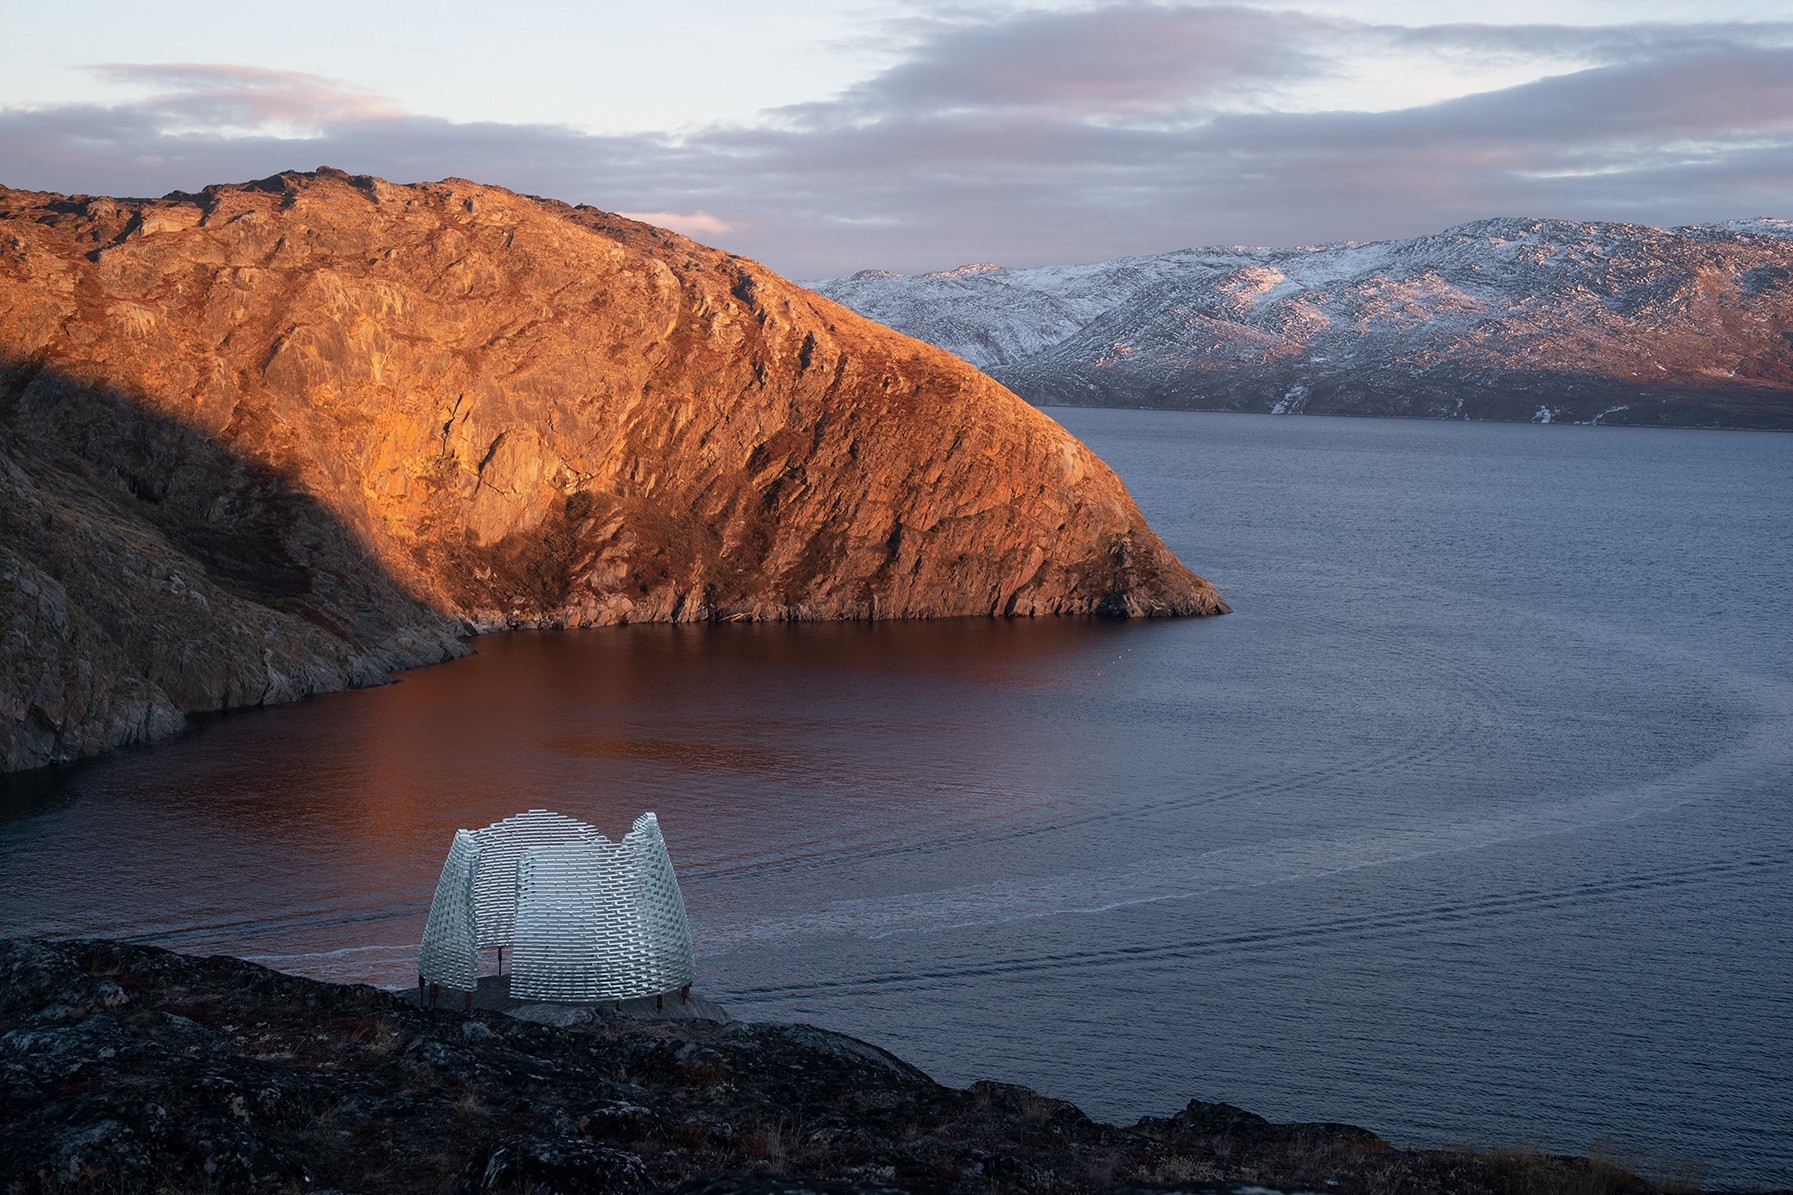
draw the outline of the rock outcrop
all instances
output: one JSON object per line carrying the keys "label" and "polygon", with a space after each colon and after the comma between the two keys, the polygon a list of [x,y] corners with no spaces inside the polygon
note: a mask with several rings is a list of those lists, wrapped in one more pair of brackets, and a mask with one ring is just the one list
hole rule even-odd
{"label": "rock outcrop", "polygon": [[986,1082],[955,1091],[874,1045],[805,1025],[638,1020],[604,1014],[564,1029],[482,1011],[423,1010],[372,987],[320,984],[228,958],[198,959],[117,943],[0,941],[0,1192],[418,1191],[725,1195],[1020,1192],[1243,1191],[1242,1183],[1336,1193],[1644,1192],[1648,1185],[1610,1164],[1534,1153],[1402,1152],[1364,1129],[1332,1124],[1276,1125],[1229,1105],[1196,1102],[1169,1118],[1145,1118],[1129,1129],[1094,1122],[1073,1105],[1014,1085]]}
{"label": "rock outcrop", "polygon": [[1667,230],[1635,225],[1513,218],[1480,221],[1410,240],[1281,249],[1212,247],[1087,265],[1008,270],[986,264],[908,278],[876,270],[814,284],[821,292],[899,330],[956,352],[1035,402],[1049,404],[1793,430],[1793,221],[1766,219]]}
{"label": "rock outcrop", "polygon": [[1055,424],[952,356],[892,333],[745,260],[617,216],[460,181],[409,186],[323,169],[147,201],[0,191],[0,610],[6,618],[0,756],[8,770],[63,760],[175,729],[186,713],[281,700],[366,682],[462,651],[458,635],[473,630],[663,621],[1057,614],[1178,615],[1224,611],[1224,602],[1160,543],[1110,469]]}

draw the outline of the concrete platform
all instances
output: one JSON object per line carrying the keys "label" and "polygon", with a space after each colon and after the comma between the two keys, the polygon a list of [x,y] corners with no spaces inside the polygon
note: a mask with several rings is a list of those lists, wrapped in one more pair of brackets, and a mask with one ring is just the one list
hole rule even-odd
{"label": "concrete platform", "polygon": [[[503,1012],[520,1019],[549,1024],[568,1025],[612,1017],[625,1017],[644,1020],[701,1020],[721,1024],[729,1023],[730,1017],[721,1007],[694,992],[682,999],[676,991],[663,996],[583,1003],[544,1002],[516,999],[510,996],[510,975],[481,976],[471,1004],[474,1009]],[[453,1010],[466,1008],[466,993],[445,988],[438,991],[436,1007]],[[397,989],[394,994],[414,1005],[418,1003],[418,988]]]}

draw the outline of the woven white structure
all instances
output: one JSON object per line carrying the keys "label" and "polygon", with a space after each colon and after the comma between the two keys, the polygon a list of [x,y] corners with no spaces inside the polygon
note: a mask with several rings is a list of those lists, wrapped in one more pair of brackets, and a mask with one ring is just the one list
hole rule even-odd
{"label": "woven white structure", "polygon": [[544,810],[530,810],[476,831],[458,830],[436,888],[420,952],[419,979],[469,993],[477,984],[477,950],[486,947],[512,947],[511,996],[519,998],[568,1002],[624,999],[665,994],[691,984],[695,972],[685,905],[654,813],[643,814],[619,843],[581,821]]}

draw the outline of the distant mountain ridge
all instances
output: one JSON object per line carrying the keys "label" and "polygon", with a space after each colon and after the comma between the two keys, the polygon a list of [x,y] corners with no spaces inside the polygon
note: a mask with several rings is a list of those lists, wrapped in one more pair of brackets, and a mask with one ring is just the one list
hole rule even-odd
{"label": "distant mountain ridge", "polygon": [[1793,429],[1793,221],[1770,217],[1680,228],[1498,217],[1407,240],[1284,248],[1201,248],[1081,265],[1011,270],[985,263],[909,277],[875,269],[809,284],[819,292],[885,325],[958,354],[1034,403],[1556,422]]}

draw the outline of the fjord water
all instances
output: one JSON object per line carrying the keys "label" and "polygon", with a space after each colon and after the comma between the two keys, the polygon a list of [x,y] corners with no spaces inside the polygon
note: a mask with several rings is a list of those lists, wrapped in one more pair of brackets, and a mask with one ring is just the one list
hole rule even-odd
{"label": "fjord water", "polygon": [[809,1020],[879,1042],[953,1084],[985,1076],[1026,1083],[1118,1121],[1174,1111],[1191,1097],[1229,1101],[1277,1119],[1352,1120],[1407,1144],[1521,1141],[1574,1151],[1611,1136],[1665,1158],[1702,1157],[1717,1181],[1793,1184],[1793,652],[1793,436],[1061,409],[1052,413],[1114,465],[1171,548],[1221,587],[1238,612],[1215,620],[626,628],[485,638],[475,656],[376,689],[209,721],[175,742],[11,784],[0,832],[0,930],[110,936],[241,956],[318,977],[408,984],[424,912],[452,832],[536,805],[584,817],[617,835],[640,809],[657,809],[683,879],[700,953],[700,986],[740,1017]]}

